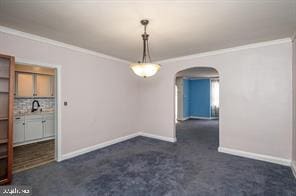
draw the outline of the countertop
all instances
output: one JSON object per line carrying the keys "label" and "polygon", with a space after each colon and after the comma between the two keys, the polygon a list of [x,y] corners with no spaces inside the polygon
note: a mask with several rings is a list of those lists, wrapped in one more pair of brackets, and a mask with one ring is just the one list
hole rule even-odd
{"label": "countertop", "polygon": [[17,113],[14,114],[15,117],[27,116],[32,115],[39,115],[48,114],[52,114],[55,112],[53,111],[41,111],[43,112],[37,111],[39,112],[31,112]]}

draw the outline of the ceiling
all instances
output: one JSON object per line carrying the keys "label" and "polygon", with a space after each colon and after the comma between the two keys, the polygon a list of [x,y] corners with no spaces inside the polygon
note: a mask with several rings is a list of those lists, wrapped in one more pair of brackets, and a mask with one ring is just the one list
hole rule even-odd
{"label": "ceiling", "polygon": [[0,25],[12,28],[95,51],[130,61],[141,60],[142,48],[141,34],[143,29],[139,21],[144,18],[151,19],[148,28],[150,49],[152,60],[158,60],[204,52],[258,42],[291,37],[296,30],[296,0],[247,0],[227,1],[223,0],[181,1],[152,1],[135,1],[113,0],[106,1],[84,0],[0,0]]}

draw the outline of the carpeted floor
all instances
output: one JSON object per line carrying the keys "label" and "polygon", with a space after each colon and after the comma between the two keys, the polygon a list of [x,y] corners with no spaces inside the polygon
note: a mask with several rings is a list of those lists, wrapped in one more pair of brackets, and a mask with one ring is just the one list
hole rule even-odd
{"label": "carpeted floor", "polygon": [[59,163],[52,163],[15,174],[13,184],[28,185],[33,186],[33,195],[69,195],[73,196],[96,195],[111,195],[142,196],[149,195],[153,196],[164,195],[170,196],[195,195],[205,196],[210,195],[220,196],[263,195],[269,196],[296,195],[296,181],[289,167],[238,157],[217,152],[218,142],[218,121],[190,120],[177,125],[177,143],[172,143],[141,137],[136,138]]}

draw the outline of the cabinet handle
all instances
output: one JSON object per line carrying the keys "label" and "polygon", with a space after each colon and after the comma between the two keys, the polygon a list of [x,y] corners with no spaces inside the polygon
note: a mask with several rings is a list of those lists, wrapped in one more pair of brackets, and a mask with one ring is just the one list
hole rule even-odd
{"label": "cabinet handle", "polygon": [[18,119],[20,119],[20,117],[15,118]]}
{"label": "cabinet handle", "polygon": [[25,125],[25,123],[22,124]]}

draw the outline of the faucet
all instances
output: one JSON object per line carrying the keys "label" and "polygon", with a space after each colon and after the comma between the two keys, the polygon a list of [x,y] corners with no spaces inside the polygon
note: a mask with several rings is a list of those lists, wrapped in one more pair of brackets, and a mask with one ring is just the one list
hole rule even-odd
{"label": "faucet", "polygon": [[[32,103],[32,107],[31,112],[33,112],[37,111],[40,106],[39,102],[37,101],[39,100],[34,100]],[[37,108],[35,108],[35,103],[37,103]]]}

